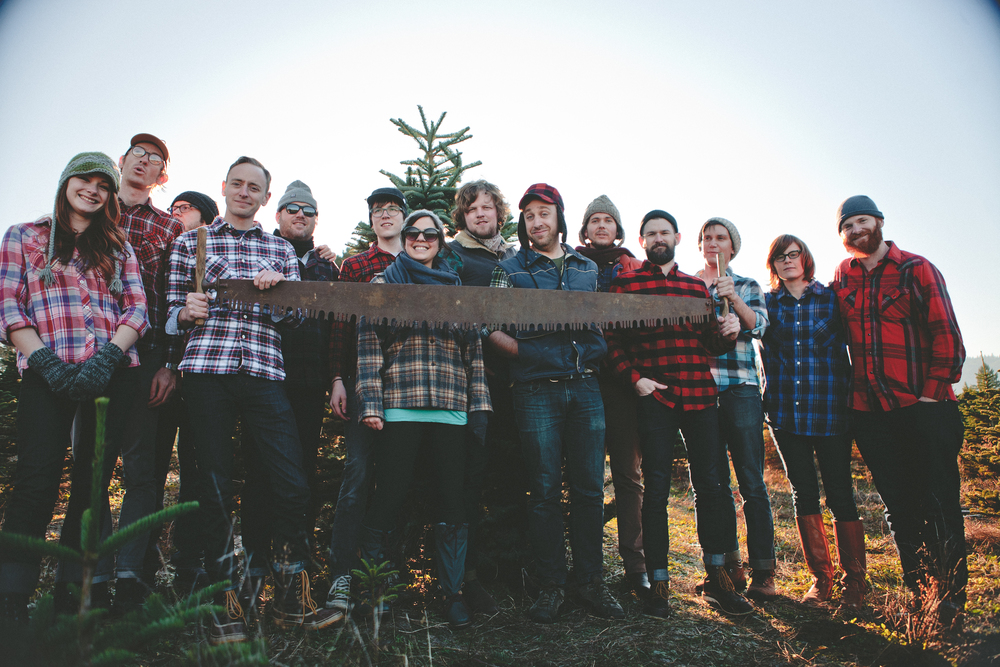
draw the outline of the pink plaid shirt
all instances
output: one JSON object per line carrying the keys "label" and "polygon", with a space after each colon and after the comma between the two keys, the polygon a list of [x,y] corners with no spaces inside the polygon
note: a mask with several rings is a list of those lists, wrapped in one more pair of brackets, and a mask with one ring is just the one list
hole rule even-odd
{"label": "pink plaid shirt", "polygon": [[[93,269],[81,270],[79,255],[75,253],[68,266],[56,261],[53,267],[55,283],[47,288],[38,275],[45,266],[51,219],[45,216],[34,222],[14,225],[7,230],[0,245],[0,336],[8,344],[10,331],[28,327],[35,328],[44,344],[55,352],[59,358],[68,363],[80,363],[90,358],[110,340],[120,326],[130,326],[142,335],[149,329],[146,313],[146,300],[138,263],[131,245],[125,245],[127,256],[122,265],[123,294],[117,297],[111,294],[103,277]],[[134,346],[127,351],[131,366],[139,366],[138,356]],[[19,352],[17,356],[18,370],[23,373],[28,360]]]}

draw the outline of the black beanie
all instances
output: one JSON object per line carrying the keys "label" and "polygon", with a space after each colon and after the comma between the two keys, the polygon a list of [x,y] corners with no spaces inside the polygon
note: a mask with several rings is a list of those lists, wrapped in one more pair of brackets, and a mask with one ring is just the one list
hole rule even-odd
{"label": "black beanie", "polygon": [[210,224],[215,218],[219,216],[219,210],[215,201],[207,195],[194,191],[188,191],[176,196],[171,205],[172,208],[178,201],[186,202],[194,206],[200,211],[203,222]]}
{"label": "black beanie", "polygon": [[649,212],[643,217],[639,232],[641,237],[645,225],[649,220],[656,219],[667,219],[672,225],[676,234],[678,231],[678,227],[676,219],[669,213],[663,210],[656,209]]}
{"label": "black beanie", "polygon": [[858,195],[847,198],[841,205],[838,210],[838,235],[844,221],[851,217],[859,215],[869,215],[880,219],[884,219],[884,215],[880,212],[872,199],[864,195]]}

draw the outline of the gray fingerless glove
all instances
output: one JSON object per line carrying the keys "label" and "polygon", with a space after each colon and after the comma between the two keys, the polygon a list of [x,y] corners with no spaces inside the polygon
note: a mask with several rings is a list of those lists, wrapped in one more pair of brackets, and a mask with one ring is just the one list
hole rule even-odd
{"label": "gray fingerless glove", "polygon": [[80,370],[72,384],[69,393],[70,397],[77,401],[97,397],[105,390],[114,372],[119,367],[126,354],[116,345],[109,342],[95,355],[80,365]]}
{"label": "gray fingerless glove", "polygon": [[65,395],[70,388],[80,369],[79,365],[63,362],[49,347],[41,347],[28,357],[28,366],[45,380],[54,393]]}

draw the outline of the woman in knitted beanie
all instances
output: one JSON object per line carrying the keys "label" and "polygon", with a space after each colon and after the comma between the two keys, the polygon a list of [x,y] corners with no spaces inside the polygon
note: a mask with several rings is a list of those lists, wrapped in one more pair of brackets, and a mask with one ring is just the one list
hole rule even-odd
{"label": "woman in knitted beanie", "polygon": [[[111,396],[108,428],[109,440],[115,435],[116,401],[125,406],[130,368],[139,366],[134,344],[147,329],[146,300],[135,254],[117,225],[119,176],[113,160],[101,153],[82,153],[73,158],[60,176],[53,214],[29,223],[13,225],[5,232],[0,249],[0,339],[16,348],[18,369],[22,377],[18,405],[17,468],[3,528],[5,532],[43,538],[58,495],[62,466],[78,407],[82,407],[82,435],[75,445],[73,488],[89,493],[94,439],[94,397]],[[0,612],[11,619],[26,620],[26,605],[38,582],[39,557],[5,551],[0,558]],[[80,512],[65,520],[60,542],[74,549],[80,549]],[[78,563],[60,563],[61,581],[79,583],[82,576]]]}

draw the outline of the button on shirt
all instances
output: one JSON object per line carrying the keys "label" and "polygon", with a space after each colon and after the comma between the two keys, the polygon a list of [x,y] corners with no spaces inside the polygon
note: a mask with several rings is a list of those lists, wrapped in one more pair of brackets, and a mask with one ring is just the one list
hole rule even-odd
{"label": "button on shirt", "polygon": [[[737,339],[735,349],[727,354],[709,359],[712,373],[720,392],[732,386],[743,384],[758,385],[760,374],[754,340],[760,340],[768,325],[767,310],[763,291],[758,283],[751,278],[739,276],[733,273],[728,267],[725,274],[733,277],[736,292],[740,299],[757,315],[753,329],[741,329]],[[713,285],[709,290],[713,299],[718,299],[717,289]],[[696,275],[701,278],[704,271],[699,271]]]}
{"label": "button on shirt", "polygon": [[[149,329],[146,317],[146,301],[138,263],[131,246],[126,242],[120,276],[124,290],[120,296],[111,295],[103,275],[91,268],[84,269],[78,254],[74,253],[68,265],[57,261],[53,266],[54,284],[46,286],[38,274],[45,266],[51,219],[44,217],[33,223],[14,225],[8,228],[0,245],[0,336],[8,343],[10,331],[28,327],[35,328],[42,342],[62,360],[69,363],[81,363],[96,354],[114,335],[120,326],[129,326],[143,336]],[[130,367],[140,363],[134,346],[127,351]],[[17,365],[22,374],[27,365],[27,359],[18,351]]]}
{"label": "button on shirt", "polygon": [[924,258],[901,250],[887,240],[888,252],[872,272],[867,271],[856,258],[844,260],[836,269],[833,286],[837,292],[842,316],[847,327],[853,370],[852,408],[858,410],[890,410],[914,404],[922,396],[940,400],[957,400],[951,385],[960,380],[965,357],[965,348],[943,277],[934,265]]}
{"label": "button on shirt", "polygon": [[835,292],[813,279],[798,300],[783,287],[766,295],[769,325],[764,335],[761,353],[766,379],[764,405],[768,422],[775,427],[803,436],[825,436],[845,433],[849,426],[849,398],[851,369],[846,346],[846,335],[840,316]]}
{"label": "button on shirt", "polygon": [[[189,334],[180,371],[226,375],[240,373],[271,380],[283,380],[285,376],[281,351],[281,339],[272,316],[257,305],[251,313],[232,309],[210,293],[209,316],[202,325],[178,331],[176,319],[194,282],[198,230],[191,230],[178,237],[171,252],[167,295],[170,318],[165,328],[168,334]],[[240,232],[220,217],[207,226],[206,261],[206,281],[213,282],[220,279],[251,279],[264,269],[283,273],[286,280],[299,280],[298,261],[293,248],[287,241],[265,233],[257,223],[246,232]]]}
{"label": "button on shirt", "polygon": [[[718,325],[710,322],[703,324],[686,323],[650,328],[613,329],[605,332],[609,353],[607,364],[614,374],[630,385],[645,377],[667,385],[666,389],[653,391],[653,396],[667,407],[685,410],[700,410],[716,404],[717,390],[710,368],[710,355],[724,354],[733,349],[734,343],[721,335]],[[611,293],[652,294],[708,299],[710,294],[701,280],[679,271],[675,263],[666,277],[660,268],[646,260],[638,270],[621,274],[613,280],[610,289]]]}

